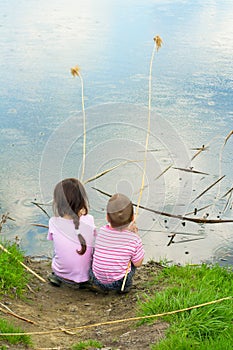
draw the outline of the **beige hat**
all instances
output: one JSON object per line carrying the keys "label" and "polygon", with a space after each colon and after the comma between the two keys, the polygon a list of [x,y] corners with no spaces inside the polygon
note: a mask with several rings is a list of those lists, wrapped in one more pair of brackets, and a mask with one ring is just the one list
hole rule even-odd
{"label": "beige hat", "polygon": [[112,227],[123,227],[129,224],[133,219],[133,207],[132,203],[128,197],[120,193],[115,193],[109,200],[107,206],[107,212],[109,221]]}

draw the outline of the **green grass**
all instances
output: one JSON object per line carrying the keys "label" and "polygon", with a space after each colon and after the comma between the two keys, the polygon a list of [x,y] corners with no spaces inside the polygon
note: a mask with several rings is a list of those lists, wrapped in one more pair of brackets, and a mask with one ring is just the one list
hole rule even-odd
{"label": "green grass", "polygon": [[[146,296],[146,302],[139,302],[140,315],[148,315],[181,309],[211,301],[225,297],[233,296],[233,272],[228,269],[219,267],[218,265],[212,266],[203,265],[199,266],[192,266],[188,265],[183,267],[173,266],[164,268],[154,281],[162,287],[162,291],[151,297]],[[224,350],[232,349],[233,339],[233,298],[222,302],[175,314],[162,317],[171,324],[166,333],[166,338],[158,344],[151,347],[154,350],[163,350],[174,349],[178,350],[185,349],[201,349],[215,350],[219,349]]]}
{"label": "green grass", "polygon": [[[10,254],[1,250],[0,253],[0,297],[6,294],[11,297],[23,297],[26,286],[30,278],[29,274],[25,271],[24,267],[19,263],[24,261],[24,254],[15,243],[12,244],[8,242],[0,242],[10,253]],[[2,344],[2,341],[5,341],[9,344],[15,344],[22,343],[26,345],[31,345],[31,338],[26,335],[19,335],[13,336],[1,335],[0,338],[1,346],[0,344],[0,349],[3,350],[7,348],[6,344]],[[24,332],[21,329],[14,326],[5,320],[0,317],[0,333],[20,333]]]}
{"label": "green grass", "polygon": [[[30,345],[32,344],[31,339],[28,335],[19,335],[9,336],[5,335],[0,337],[0,341],[4,340],[11,344],[17,344],[22,343],[26,345]],[[14,326],[5,320],[0,318],[0,332],[3,333],[20,333],[23,331],[19,328]],[[4,345],[0,345],[3,347],[4,349]]]}
{"label": "green grass", "polygon": [[11,296],[22,296],[30,277],[28,273],[25,273],[25,268],[19,263],[24,261],[24,257],[23,253],[20,249],[15,243],[5,242],[0,242],[11,254],[9,254],[1,250],[0,251],[0,294],[7,294]]}
{"label": "green grass", "polygon": [[72,350],[85,350],[92,349],[96,348],[94,349],[99,349],[103,347],[103,346],[100,342],[93,340],[90,339],[90,340],[80,342],[72,346]]}

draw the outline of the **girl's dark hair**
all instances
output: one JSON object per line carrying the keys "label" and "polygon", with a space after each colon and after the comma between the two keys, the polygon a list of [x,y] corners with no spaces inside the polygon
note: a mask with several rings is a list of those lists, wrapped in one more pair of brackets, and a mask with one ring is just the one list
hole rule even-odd
{"label": "girl's dark hair", "polygon": [[[77,179],[73,178],[68,178],[63,180],[56,185],[54,190],[53,207],[54,214],[63,217],[64,215],[68,215],[72,217],[75,226],[75,230],[79,228],[79,214],[80,210],[83,210],[85,216],[88,212],[88,200],[85,189],[81,182]],[[81,234],[77,234],[81,245],[81,250],[77,250],[77,254],[83,255],[86,251],[87,248],[85,239]]]}

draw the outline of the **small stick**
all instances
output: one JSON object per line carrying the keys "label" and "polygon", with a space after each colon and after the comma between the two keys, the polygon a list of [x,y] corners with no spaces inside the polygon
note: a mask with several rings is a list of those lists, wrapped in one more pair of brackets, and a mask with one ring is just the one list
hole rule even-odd
{"label": "small stick", "polygon": [[173,243],[175,242],[173,241],[176,235],[176,233],[175,233],[170,236],[168,237],[171,237],[167,245],[168,246],[170,246],[172,242]]}
{"label": "small stick", "polygon": [[232,129],[225,139],[224,146],[226,144],[228,140],[233,134],[233,130]]}
{"label": "small stick", "polygon": [[49,219],[50,217],[49,215],[46,211],[46,210],[41,207],[40,204],[39,204],[36,202],[30,202],[35,205],[40,209],[46,214]]}
{"label": "small stick", "polygon": [[194,155],[191,159],[191,161],[195,159],[200,153],[208,148],[208,146],[202,145],[202,146]]}
{"label": "small stick", "polygon": [[48,230],[49,226],[48,225],[33,223],[31,223],[32,226],[42,227],[43,228],[47,228]]}
{"label": "small stick", "polygon": [[31,320],[30,320],[18,315],[11,310],[5,305],[1,303],[0,304],[7,310],[3,310],[5,309],[0,308],[0,312],[1,311],[6,314],[9,314],[15,317],[16,318],[17,318],[32,324],[37,324],[37,323]]}
{"label": "small stick", "polygon": [[[221,220],[212,219],[200,218],[192,218],[180,215],[172,214],[165,212],[158,211],[141,205],[140,204],[139,208],[161,215],[178,219],[184,221],[184,220],[197,223],[213,224],[222,223],[229,223],[233,222],[233,220],[229,219]],[[101,190],[94,187],[92,187],[92,188],[105,195],[109,197],[111,197],[111,195]],[[132,202],[133,206],[137,206],[137,204],[133,203]]]}
{"label": "small stick", "polygon": [[125,285],[129,270],[131,265],[131,261],[129,261],[128,264],[125,274],[122,284],[121,289],[122,293],[124,290]]}
{"label": "small stick", "polygon": [[222,197],[222,198],[226,197],[229,193],[233,191],[233,187],[225,193]]}
{"label": "small stick", "polygon": [[71,68],[71,74],[74,76],[72,77],[79,76],[81,84],[82,98],[82,103],[83,121],[83,160],[81,177],[81,181],[83,181],[84,174],[85,170],[86,152],[86,116],[85,112],[84,95],[84,85],[82,76],[80,70],[80,68],[77,64],[76,66]]}
{"label": "small stick", "polygon": [[209,175],[208,173],[203,172],[194,170],[190,168],[190,169],[185,168],[173,167],[173,169],[181,170],[182,171],[194,173],[198,174]]}
{"label": "small stick", "polygon": [[[27,271],[31,273],[35,276],[40,280],[43,282],[46,282],[46,280],[40,276],[35,272],[23,263],[24,262],[18,261]],[[11,254],[7,249],[0,244],[0,249],[1,249],[8,254]]]}
{"label": "small stick", "polygon": [[194,211],[187,213],[184,215],[189,215],[193,214],[196,215],[196,213],[205,209],[214,205],[213,203],[211,204],[210,204],[200,208],[199,209],[195,208]]}
{"label": "small stick", "polygon": [[210,189],[219,182],[226,176],[224,175],[222,176],[212,184],[199,195],[190,203],[192,203],[198,199],[203,195]]}
{"label": "small stick", "polygon": [[166,169],[159,174],[155,179],[156,181],[158,179],[169,170],[172,166],[173,165],[169,165]]}
{"label": "small stick", "polygon": [[130,161],[124,161],[110,168],[103,171],[104,172],[99,173],[92,177],[84,181],[83,183],[86,184],[92,181],[101,177],[111,171],[115,169],[128,163],[134,162],[138,162],[135,160],[136,161],[132,160],[128,160]]}

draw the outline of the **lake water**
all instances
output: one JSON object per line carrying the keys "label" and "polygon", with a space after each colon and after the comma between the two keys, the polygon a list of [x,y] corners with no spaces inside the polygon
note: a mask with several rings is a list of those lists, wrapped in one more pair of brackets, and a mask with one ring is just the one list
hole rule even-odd
{"label": "lake water", "polygon": [[[105,209],[107,197],[97,192],[94,187],[112,194],[117,191],[126,193],[137,204],[142,176],[148,117],[148,88],[149,70],[155,35],[160,35],[163,40],[162,48],[155,54],[152,67],[151,121],[145,183],[141,205],[160,211],[193,217],[207,216],[211,219],[233,219],[231,193],[223,197],[232,187],[233,136],[224,141],[233,127],[233,28],[232,24],[233,2],[229,0],[168,1],[164,0],[105,0],[7,1],[0,0],[1,36],[0,78],[1,152],[1,213],[9,212],[14,221],[8,220],[1,233],[4,238],[13,240],[17,236],[23,249],[28,255],[52,256],[52,244],[46,240],[47,230],[30,224],[34,223],[47,224],[49,220],[41,210],[30,202],[45,203],[51,201],[53,189],[56,183],[66,177],[80,177],[82,168],[83,122],[80,78],[70,75],[70,68],[78,64],[81,68],[84,86],[87,132],[85,180],[109,168],[125,162],[114,170],[86,185],[91,207],[97,227],[105,222]],[[210,224],[198,224],[169,218],[140,209],[137,221],[146,251],[146,259],[164,259],[178,263],[211,261],[233,265],[233,248],[232,223]],[[176,169],[189,167],[207,174],[196,174]],[[200,194],[224,174],[223,179],[197,199]],[[197,150],[203,145],[208,147],[191,161]],[[208,205],[212,205],[193,216],[192,211]],[[168,245],[172,233],[176,233],[173,244]],[[51,205],[43,206],[52,216]],[[163,176],[158,176],[169,167]]]}

